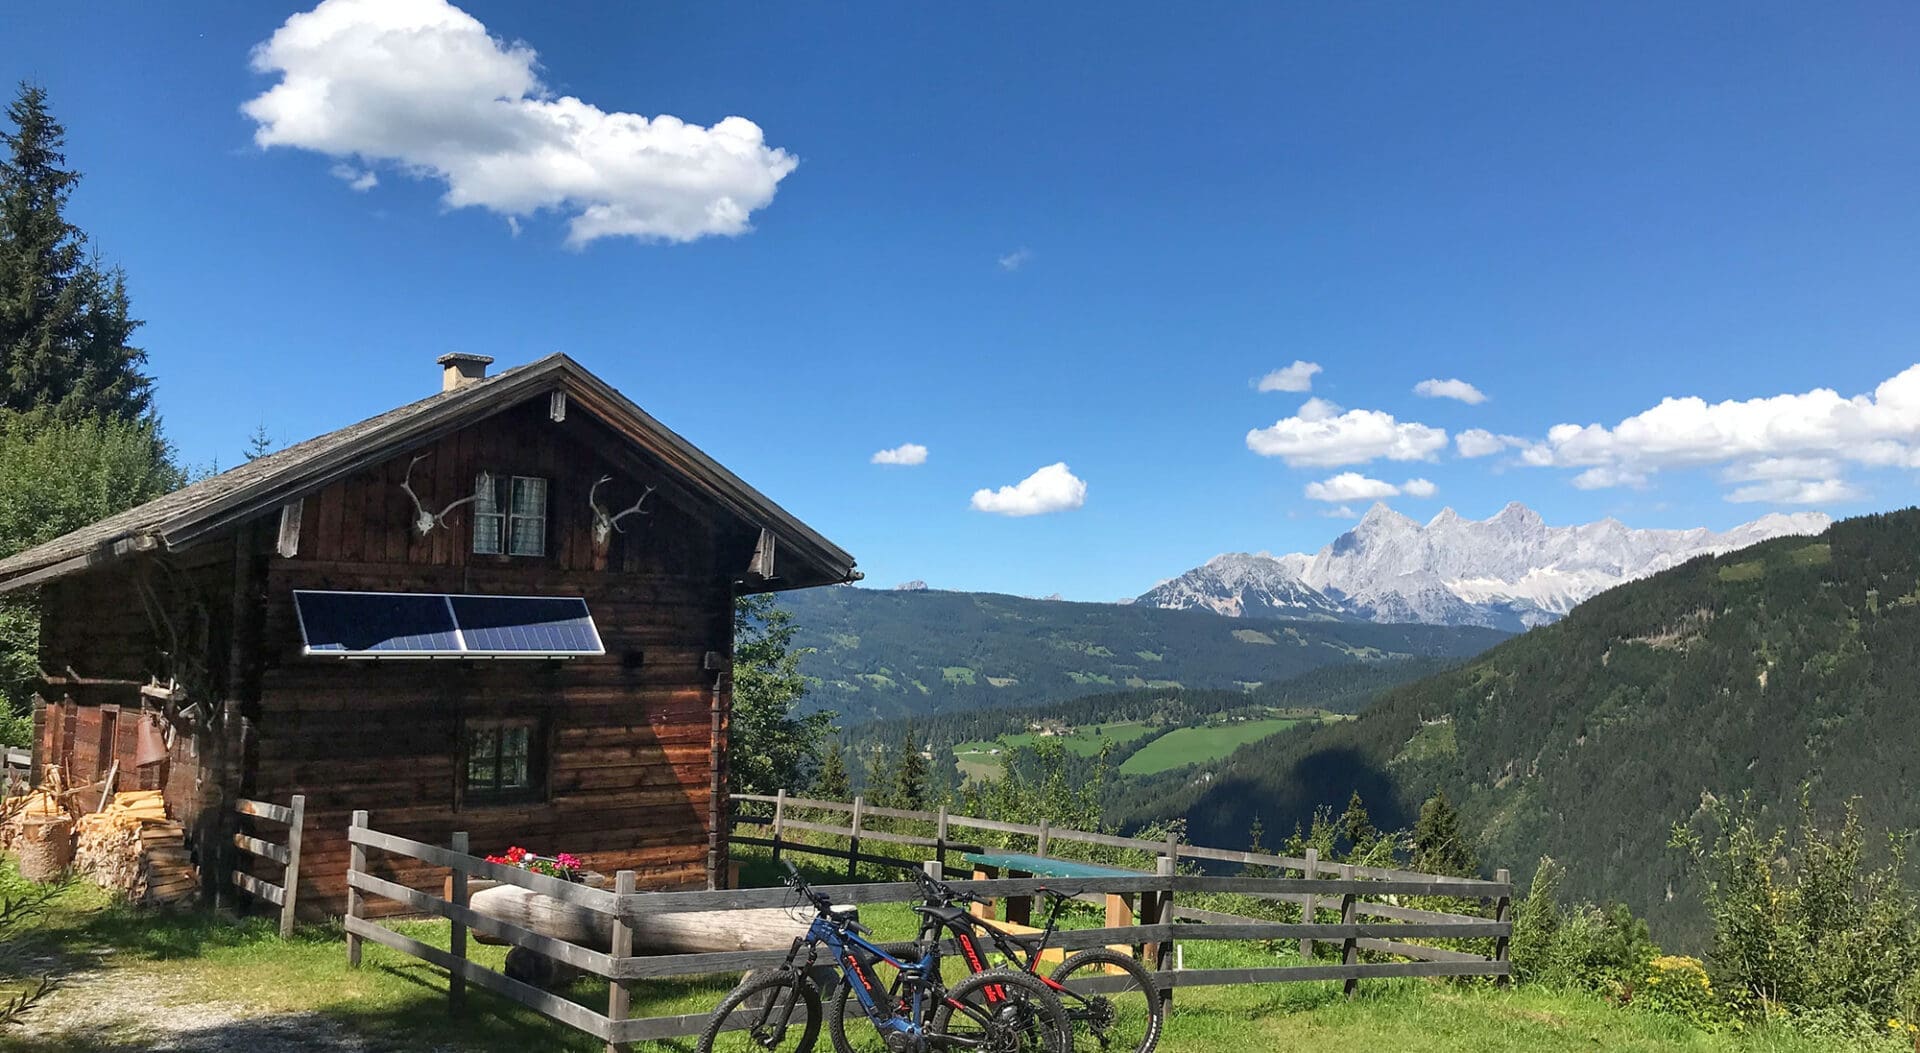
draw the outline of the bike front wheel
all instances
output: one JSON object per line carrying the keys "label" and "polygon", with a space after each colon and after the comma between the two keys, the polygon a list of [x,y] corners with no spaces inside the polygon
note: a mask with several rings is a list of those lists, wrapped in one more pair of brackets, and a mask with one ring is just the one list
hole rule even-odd
{"label": "bike front wheel", "polygon": [[1075,1040],[1082,1050],[1097,1049],[1103,1053],[1152,1053],[1162,1032],[1165,1005],[1149,971],[1134,958],[1114,951],[1096,948],[1073,954],[1054,970],[1050,979],[1067,989],[1059,996],[1072,1025]]}
{"label": "bike front wheel", "polygon": [[933,1050],[978,1050],[984,1053],[1073,1053],[1072,1025],[1057,995],[1041,981],[1023,972],[996,969],[970,975],[946,991],[928,1024],[928,1047]]}
{"label": "bike front wheel", "polygon": [[818,1037],[821,1017],[821,997],[815,983],[802,972],[785,969],[749,979],[729,993],[712,1014],[696,1048],[697,1053],[764,1053],[810,1053]]}

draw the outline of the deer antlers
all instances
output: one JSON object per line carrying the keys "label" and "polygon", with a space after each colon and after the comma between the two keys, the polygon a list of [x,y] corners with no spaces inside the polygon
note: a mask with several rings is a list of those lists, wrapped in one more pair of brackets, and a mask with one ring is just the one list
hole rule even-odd
{"label": "deer antlers", "polygon": [[445,517],[458,507],[477,501],[481,487],[491,485],[491,479],[483,472],[473,494],[449,504],[437,514],[428,512],[410,484],[411,472],[419,461],[428,458],[430,454],[419,454],[411,460],[400,488],[409,496],[416,510],[413,526],[417,533],[424,536],[437,526],[445,526]]}
{"label": "deer antlers", "polygon": [[613,480],[611,476],[602,476],[591,487],[589,497],[589,504],[594,516],[592,529],[595,545],[605,545],[614,531],[625,532],[618,525],[620,520],[634,514],[652,514],[643,510],[643,505],[656,488],[650,485],[646,487],[640,497],[632,506],[617,513],[611,513],[597,502],[597,491],[602,485]]}

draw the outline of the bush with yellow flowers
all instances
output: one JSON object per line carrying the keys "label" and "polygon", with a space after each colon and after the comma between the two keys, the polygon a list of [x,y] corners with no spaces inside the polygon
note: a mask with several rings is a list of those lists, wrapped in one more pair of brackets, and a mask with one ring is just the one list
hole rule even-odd
{"label": "bush with yellow flowers", "polygon": [[1633,990],[1632,1005],[1637,1008],[1679,1017],[1703,1028],[1715,1029],[1729,1022],[1730,1016],[1722,999],[1715,989],[1703,963],[1697,957],[1664,955],[1651,960],[1647,974]]}

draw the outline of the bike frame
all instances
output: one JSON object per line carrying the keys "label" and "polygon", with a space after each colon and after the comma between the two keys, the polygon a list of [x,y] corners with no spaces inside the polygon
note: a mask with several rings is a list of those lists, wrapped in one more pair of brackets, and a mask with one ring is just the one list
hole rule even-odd
{"label": "bike frame", "polygon": [[1018,937],[986,920],[965,912],[947,921],[926,913],[922,933],[922,945],[931,944],[930,935],[943,925],[951,931],[971,974],[982,972],[989,968],[979,950],[976,937],[984,935],[997,951],[1024,972],[1038,980],[1057,993],[1083,1003],[1087,999],[1038,970],[1039,961],[1056,931],[1060,915],[1071,896],[1058,893],[1052,896],[1046,923],[1036,942],[1030,948]]}

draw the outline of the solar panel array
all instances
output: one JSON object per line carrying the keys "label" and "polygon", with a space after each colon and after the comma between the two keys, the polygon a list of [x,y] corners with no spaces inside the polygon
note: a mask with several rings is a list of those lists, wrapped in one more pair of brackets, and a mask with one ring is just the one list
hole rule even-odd
{"label": "solar panel array", "polygon": [[307,654],[378,657],[504,657],[600,655],[604,650],[585,600],[574,597],[505,597],[446,594],[410,594],[295,590],[294,597]]}

